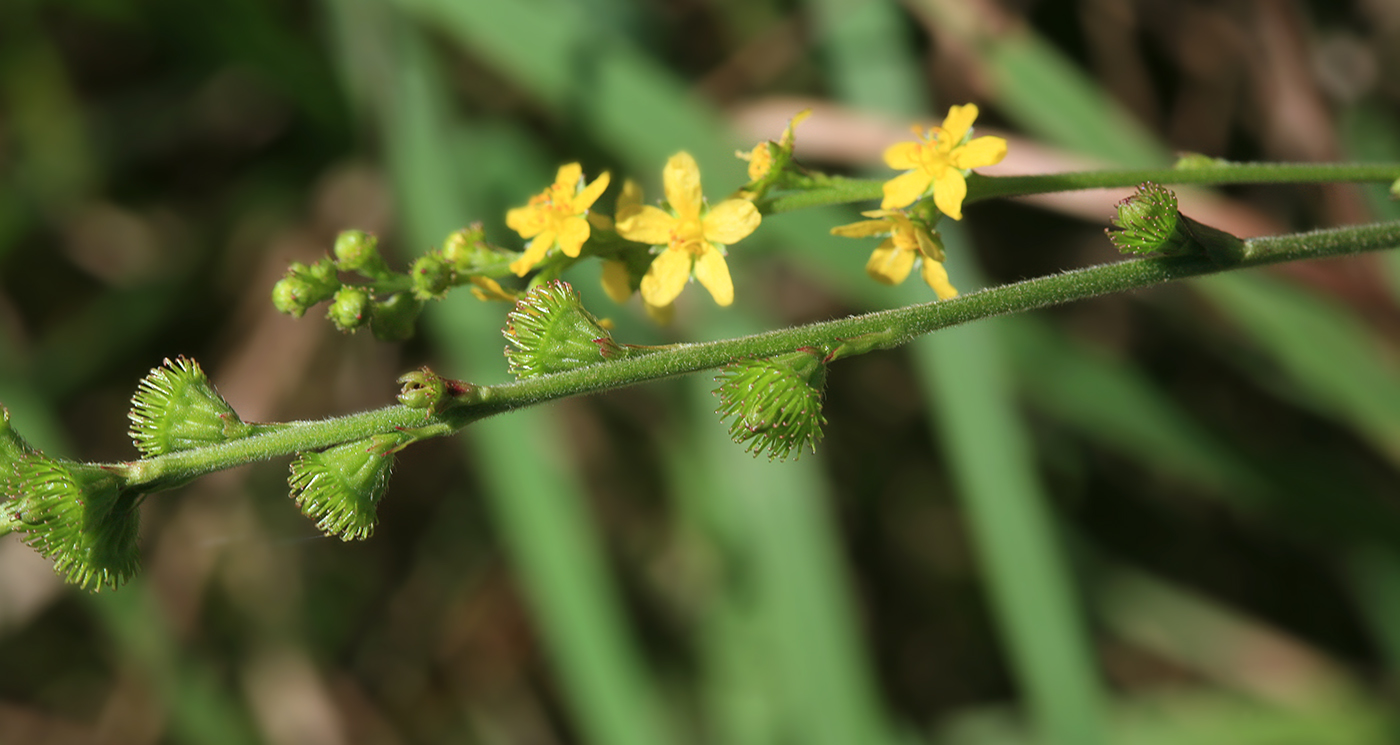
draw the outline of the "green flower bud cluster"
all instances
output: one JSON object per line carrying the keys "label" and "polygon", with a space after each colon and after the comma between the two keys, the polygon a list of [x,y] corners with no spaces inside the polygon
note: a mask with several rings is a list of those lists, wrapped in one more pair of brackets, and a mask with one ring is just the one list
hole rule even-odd
{"label": "green flower bud cluster", "polygon": [[553,280],[531,289],[508,315],[508,321],[503,333],[510,344],[505,351],[511,373],[522,379],[570,370],[629,355],[628,350],[617,344],[595,316],[584,308],[578,295],[568,283],[561,280]]}
{"label": "green flower bud cluster", "polygon": [[[450,234],[441,251],[431,251],[417,258],[406,273],[393,271],[380,254],[376,235],[357,230],[343,231],[337,238],[331,256],[309,265],[294,262],[272,291],[273,303],[279,311],[298,317],[316,305],[329,300],[326,316],[341,332],[353,332],[367,325],[380,340],[393,341],[412,337],[418,317],[427,301],[440,299],[453,287],[507,274],[513,255],[487,244],[480,223]],[[359,274],[360,282],[342,282],[341,274]]]}
{"label": "green flower bud cluster", "polygon": [[821,410],[826,368],[821,350],[802,350],[765,359],[744,360],[725,367],[715,379],[721,384],[714,392],[722,401],[717,413],[724,419],[732,418],[729,430],[732,439],[756,457],[767,450],[769,460],[785,460],[791,455],[798,459],[804,449],[814,452],[826,421]]}

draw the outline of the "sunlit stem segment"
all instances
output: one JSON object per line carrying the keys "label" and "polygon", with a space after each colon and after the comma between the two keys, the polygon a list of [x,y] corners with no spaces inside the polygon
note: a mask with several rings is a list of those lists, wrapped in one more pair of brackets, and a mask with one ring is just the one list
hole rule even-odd
{"label": "sunlit stem segment", "polygon": [[[1170,167],[1153,169],[1105,170],[997,177],[973,173],[967,177],[968,192],[964,204],[992,198],[1001,198],[1085,189],[1131,187],[1149,181],[1164,185],[1214,185],[1231,184],[1343,182],[1390,182],[1400,178],[1400,163],[1315,164],[1311,163],[1242,163],[1220,162],[1181,168]],[[809,190],[778,193],[757,204],[762,213],[769,214],[819,206],[881,200],[883,181],[834,177],[821,186]]]}
{"label": "sunlit stem segment", "polygon": [[400,405],[326,420],[289,423],[283,428],[218,445],[107,466],[126,478],[128,485],[156,489],[173,486],[203,474],[267,458],[329,447],[343,442],[408,430],[419,438],[446,435],[484,417],[567,397],[619,388],[652,380],[719,367],[739,359],[770,356],[804,348],[831,349],[850,339],[863,342],[849,345],[855,354],[895,347],[933,331],[993,316],[1008,314],[1225,271],[1303,259],[1345,255],[1400,247],[1400,222],[1385,223],[1247,240],[1237,260],[1229,263],[1197,255],[1133,259],[992,288],[951,299],[714,342],[678,345],[641,356],[604,362],[575,370],[492,386],[480,386],[469,400],[435,415]]}

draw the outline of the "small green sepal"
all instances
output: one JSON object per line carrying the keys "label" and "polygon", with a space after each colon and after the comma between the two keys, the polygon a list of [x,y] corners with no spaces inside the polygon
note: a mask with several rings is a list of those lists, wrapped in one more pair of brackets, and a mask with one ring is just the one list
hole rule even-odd
{"label": "small green sepal", "polygon": [[292,497],[300,509],[325,535],[335,535],[345,541],[366,539],[372,535],[377,521],[377,506],[386,491],[395,453],[413,439],[409,436],[396,434],[377,436],[339,445],[320,452],[302,453],[292,462],[289,483]]}
{"label": "small green sepal", "polygon": [[132,423],[130,434],[144,458],[230,441],[251,435],[254,427],[243,422],[234,410],[217,392],[196,361],[179,356],[175,361],[165,358],[163,366],[154,368],[138,385],[128,417]]}
{"label": "small green sepal", "polygon": [[391,295],[383,301],[374,301],[371,306],[370,321],[371,329],[375,337],[382,341],[400,341],[408,339],[414,335],[416,321],[423,308],[423,302],[415,298],[409,293],[400,292]]}
{"label": "small green sepal", "polygon": [[508,321],[503,333],[510,344],[505,351],[510,371],[521,379],[571,370],[628,355],[627,350],[617,344],[592,313],[583,308],[580,298],[570,285],[562,280],[553,280],[530,289],[518,302],[508,316]]}
{"label": "small green sepal", "polygon": [[26,544],[54,562],[55,571],[68,582],[90,591],[118,587],[138,572],[140,563],[138,543],[140,494],[122,490],[122,480],[115,474],[95,465],[52,459],[35,452],[13,464],[13,475],[7,481],[9,499],[3,505]]}
{"label": "small green sepal", "polygon": [[810,349],[768,358],[745,360],[726,366],[716,378],[720,385],[714,392],[722,402],[717,412],[723,420],[732,418],[729,428],[731,438],[756,457],[766,451],[770,460],[786,460],[790,455],[798,459],[804,450],[814,451],[826,421],[821,412],[826,367],[822,360],[825,354],[822,350]]}

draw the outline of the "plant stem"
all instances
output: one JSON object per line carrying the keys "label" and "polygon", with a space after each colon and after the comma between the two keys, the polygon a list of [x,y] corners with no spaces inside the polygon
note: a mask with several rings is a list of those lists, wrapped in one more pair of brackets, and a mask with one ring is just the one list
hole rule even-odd
{"label": "plant stem", "polygon": [[[1400,179],[1400,164],[1390,163],[1224,163],[1178,168],[1085,171],[1017,176],[986,176],[974,173],[968,176],[965,204],[990,199],[1085,189],[1131,187],[1149,181],[1164,185],[1194,184],[1209,185],[1255,183],[1350,182],[1382,182]],[[822,186],[808,190],[783,192],[761,202],[758,207],[765,215],[812,207],[881,199],[883,181],[832,177]]]}
{"label": "plant stem", "polygon": [[1225,264],[1203,256],[1149,257],[1096,266],[992,288],[955,298],[719,341],[677,345],[645,355],[593,365],[572,371],[479,388],[479,397],[437,415],[399,405],[325,420],[288,423],[285,428],[217,445],[107,466],[125,476],[129,486],[167,488],[197,476],[250,462],[404,430],[428,437],[450,434],[481,418],[570,396],[619,388],[662,378],[723,366],[737,359],[770,356],[806,347],[819,347],[859,336],[879,340],[861,347],[860,352],[895,347],[929,332],[988,317],[1025,311],[1186,278],[1294,260],[1352,254],[1400,246],[1400,221],[1247,240],[1239,261]]}

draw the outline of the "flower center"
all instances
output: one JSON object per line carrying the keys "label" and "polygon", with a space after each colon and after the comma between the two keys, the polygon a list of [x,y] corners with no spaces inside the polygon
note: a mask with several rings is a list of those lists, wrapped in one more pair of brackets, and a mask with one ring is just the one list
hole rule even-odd
{"label": "flower center", "polygon": [[703,225],[700,219],[698,217],[677,220],[670,232],[670,245],[674,247],[681,247],[696,252],[699,246],[704,239]]}

